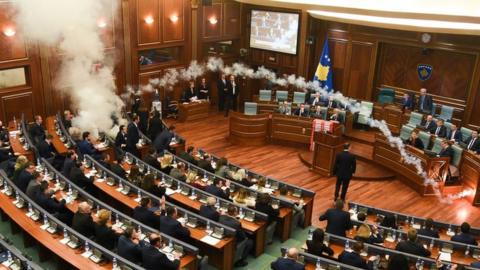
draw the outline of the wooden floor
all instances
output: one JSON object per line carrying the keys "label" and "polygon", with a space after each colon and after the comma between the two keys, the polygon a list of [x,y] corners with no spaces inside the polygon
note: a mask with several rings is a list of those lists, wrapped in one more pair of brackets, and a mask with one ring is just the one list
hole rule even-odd
{"label": "wooden floor", "polygon": [[[221,114],[214,112],[206,119],[176,124],[174,120],[166,120],[170,123],[175,123],[179,134],[186,138],[187,144],[202,148],[217,155],[226,157],[232,162],[261,173],[315,191],[316,195],[314,205],[313,224],[319,226],[324,226],[318,219],[319,215],[332,205],[335,179],[322,177],[315,173],[311,172],[302,163],[298,157],[298,153],[308,151],[306,149],[277,145],[269,145],[258,147],[243,147],[230,144],[227,139],[228,133],[228,119]],[[383,181],[377,181],[353,180],[350,185],[346,199],[383,208],[438,220],[455,223],[468,222],[473,226],[480,227],[480,208],[474,207],[465,199],[458,199],[451,204],[441,203],[437,197],[422,197],[410,188],[394,178]]]}

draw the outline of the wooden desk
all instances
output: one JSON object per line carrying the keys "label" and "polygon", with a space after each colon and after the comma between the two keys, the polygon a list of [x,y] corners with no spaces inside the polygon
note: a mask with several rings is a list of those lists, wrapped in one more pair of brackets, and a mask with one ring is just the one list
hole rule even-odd
{"label": "wooden desk", "polygon": [[271,140],[287,141],[307,145],[311,144],[310,143],[312,128],[312,123],[313,119],[304,117],[284,115],[273,113],[271,120]]}
{"label": "wooden desk", "polygon": [[52,143],[57,152],[62,155],[66,154],[68,150],[69,150],[61,140],[59,135],[57,134],[56,129],[55,123],[56,119],[55,116],[50,116],[46,118],[46,127],[47,133],[53,136]]}
{"label": "wooden desk", "polygon": [[333,172],[336,155],[342,151],[344,142],[343,137],[321,132],[314,132],[314,142],[315,142],[313,154],[312,168],[313,170],[329,177],[333,175]]}
{"label": "wooden desk", "polygon": [[462,161],[460,167],[460,178],[463,185],[467,188],[473,189],[474,193],[467,198],[472,202],[472,204],[477,206],[480,205],[480,156],[473,153],[467,151],[463,151],[463,156]]}
{"label": "wooden desk", "polygon": [[399,134],[402,126],[404,122],[409,120],[404,114],[401,107],[397,105],[392,104],[388,104],[384,105],[375,104],[374,108],[373,113],[374,118],[378,120],[385,120],[391,132],[395,134]]}
{"label": "wooden desk", "polygon": [[35,159],[34,154],[32,150],[25,150],[24,145],[20,142],[19,133],[18,133],[14,136],[13,137],[10,133],[9,140],[9,142],[13,152],[16,157],[17,155],[17,157],[21,155],[25,156],[30,161],[35,162]]}
{"label": "wooden desk", "polygon": [[[209,245],[201,241],[202,238],[208,235],[205,229],[201,227],[193,228],[188,227],[191,233],[191,237],[197,242],[197,247],[209,256],[209,261],[215,266],[220,269],[227,269],[229,270],[233,268],[233,262],[235,246],[235,239],[232,237],[226,237],[221,240],[214,246]],[[105,194],[109,196],[117,202],[122,204],[132,212],[134,208],[138,206],[138,202],[135,201],[137,196],[133,194],[125,195],[117,191],[118,186],[110,186],[104,182],[99,182],[95,179],[94,185]]]}
{"label": "wooden desk", "polygon": [[190,120],[200,119],[208,117],[209,110],[210,104],[208,101],[199,101],[201,102],[179,103],[179,115],[178,119],[180,122],[184,122]]}
{"label": "wooden desk", "polygon": [[232,143],[247,146],[258,146],[266,144],[267,142],[269,130],[269,114],[251,115],[246,115],[242,113],[232,111],[229,114],[229,139]]}

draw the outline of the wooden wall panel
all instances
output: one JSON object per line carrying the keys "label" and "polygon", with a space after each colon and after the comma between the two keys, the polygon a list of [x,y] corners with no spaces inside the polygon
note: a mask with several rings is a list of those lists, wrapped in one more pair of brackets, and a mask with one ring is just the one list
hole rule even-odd
{"label": "wooden wall panel", "polygon": [[369,99],[369,94],[372,89],[368,89],[368,85],[369,73],[371,62],[370,60],[373,52],[373,44],[369,43],[363,43],[353,42],[352,47],[350,67],[350,71],[347,94],[348,96],[360,99]]}
{"label": "wooden wall panel", "polygon": [[[164,0],[163,3],[163,36],[163,43],[183,41],[184,39],[184,24],[185,26],[184,6],[185,2],[182,0]],[[177,21],[173,21],[172,19],[175,15],[178,19]]]}
{"label": "wooden wall panel", "polygon": [[[203,19],[201,23],[202,27],[203,38],[206,39],[220,38],[222,35],[222,23],[223,19],[222,4],[220,3],[215,3],[210,6],[203,6]],[[217,23],[213,24],[210,21],[211,18],[217,20]]]}
{"label": "wooden wall panel", "polygon": [[[342,40],[329,39],[330,57],[332,61],[333,77],[334,85],[334,89],[341,91],[347,87],[347,84],[345,80],[346,76],[345,73],[346,61],[347,47],[348,43],[346,41]],[[317,64],[318,67],[318,61]],[[313,73],[312,76],[313,78]]]}
{"label": "wooden wall panel", "polygon": [[[18,59],[27,58],[27,50],[25,42],[19,29],[16,25],[14,21],[13,13],[12,4],[8,2],[0,2],[0,62],[4,61],[8,61]],[[8,29],[12,29],[16,32],[15,35],[10,37],[5,35],[4,31]]]}
{"label": "wooden wall panel", "polygon": [[223,14],[224,12],[223,21],[223,35],[226,37],[232,37],[237,38],[241,33],[241,22],[240,18],[241,12],[240,3],[236,2],[226,2],[224,3],[223,4]]}
{"label": "wooden wall panel", "polygon": [[[139,46],[156,44],[160,43],[160,30],[161,20],[159,10],[160,7],[159,0],[137,0],[137,26],[138,44]],[[150,16],[154,19],[153,23],[149,24],[145,23],[145,18]]]}
{"label": "wooden wall panel", "polygon": [[116,5],[113,0],[110,3],[103,6],[103,15],[98,19],[97,24],[100,30],[100,36],[105,48],[115,48],[116,37],[115,34],[115,27],[116,19],[120,19],[115,17],[116,11],[113,9]]}
{"label": "wooden wall panel", "polygon": [[32,118],[36,113],[34,105],[33,95],[32,91],[24,90],[22,91],[17,91],[5,94],[6,95],[1,95],[1,105],[0,107],[2,119],[6,119],[8,121],[14,118],[12,117],[14,116],[18,118],[23,114],[25,115],[25,119],[30,120],[34,119]]}

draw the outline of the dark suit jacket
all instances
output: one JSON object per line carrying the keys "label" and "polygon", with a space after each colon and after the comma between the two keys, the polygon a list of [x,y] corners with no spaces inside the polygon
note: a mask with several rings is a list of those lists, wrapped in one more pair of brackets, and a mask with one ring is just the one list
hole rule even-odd
{"label": "dark suit jacket", "polygon": [[56,213],[62,212],[64,208],[65,202],[63,199],[59,202],[42,192],[37,192],[35,196],[35,201],[38,205],[46,210],[51,214]]}
{"label": "dark suit jacket", "polygon": [[426,236],[434,238],[439,238],[439,234],[437,230],[432,229],[428,229],[422,228],[417,231],[417,234]]}
{"label": "dark suit jacket", "polygon": [[31,180],[33,180],[33,175],[24,169],[24,170],[21,171],[15,184],[21,191],[25,193],[28,185]]}
{"label": "dark suit jacket", "polygon": [[205,190],[206,192],[211,194],[217,197],[223,198],[224,199],[229,200],[229,190],[224,191],[220,188],[218,187],[213,184],[210,185],[205,188]]}
{"label": "dark suit jacket", "polygon": [[352,224],[350,218],[350,214],[346,211],[335,209],[328,209],[324,214],[320,216],[319,220],[322,221],[327,220],[327,224],[326,231],[328,233],[339,235],[345,237],[346,235],[346,231],[352,228]]}
{"label": "dark suit jacket", "polygon": [[185,151],[182,151],[182,152],[178,154],[179,157],[189,163],[196,165],[197,163],[196,159],[189,154]]}
{"label": "dark suit jacket", "polygon": [[146,156],[145,156],[143,160],[148,164],[153,167],[157,169],[160,169],[160,164],[157,159],[156,156],[148,155]]}
{"label": "dark suit jacket", "polygon": [[[456,142],[462,142],[462,135],[460,131],[458,130],[455,131],[455,133],[456,134],[451,134],[454,133],[450,130],[448,133],[447,138],[449,140],[454,140]],[[453,135],[453,139],[452,136],[452,135]]]}
{"label": "dark suit jacket", "polygon": [[435,122],[433,121],[431,121],[427,126],[427,121],[425,120],[423,120],[421,126],[423,128],[428,132],[431,134],[434,134],[437,126]]}
{"label": "dark suit jacket", "polygon": [[127,149],[136,149],[136,145],[138,142],[140,138],[139,130],[136,125],[133,122],[128,124],[127,133]]}
{"label": "dark suit jacket", "polygon": [[90,142],[86,140],[83,140],[78,143],[79,150],[83,156],[87,154],[93,157],[96,156],[97,152],[97,151]]}
{"label": "dark suit jacket", "polygon": [[369,269],[369,268],[366,262],[358,253],[354,252],[343,251],[339,256],[338,258],[339,262],[349,265],[365,269]]}
{"label": "dark suit jacket", "polygon": [[[204,86],[201,84],[200,84],[197,90],[199,100],[200,99],[207,99],[208,96],[209,98],[210,90],[208,84]],[[201,91],[205,91],[203,92]],[[206,94],[205,92],[206,91]]]}
{"label": "dark suit jacket", "polygon": [[172,270],[177,270],[180,264],[180,260],[170,261],[165,254],[161,252],[155,247],[150,245],[142,249],[142,255],[143,267],[148,270],[155,270],[159,269]]}
{"label": "dark suit jacket", "polygon": [[235,82],[235,93],[233,93],[233,86],[231,82],[229,81],[227,81],[227,97],[232,98],[230,99],[235,99],[238,95],[240,91],[239,83]]}
{"label": "dark suit jacket", "polygon": [[413,143],[411,137],[407,142],[407,144],[415,147],[416,148],[423,150],[424,149],[424,145],[422,140],[421,139],[417,137],[417,138],[413,141]]}
{"label": "dark suit jacket", "polygon": [[173,237],[188,243],[189,242],[191,242],[189,229],[182,226],[179,221],[176,220],[171,217],[167,216],[160,216],[160,232],[167,234]]}
{"label": "dark suit jacket", "polygon": [[403,252],[412,254],[425,257],[429,257],[431,254],[431,252],[423,247],[422,244],[416,242],[408,241],[402,241],[397,244],[396,249],[397,250]]}
{"label": "dark suit jacket", "polygon": [[192,88],[188,88],[186,89],[185,89],[183,93],[183,98],[181,99],[185,102],[189,102],[191,97],[197,96],[198,98],[198,93],[196,89],[195,88],[191,89]]}
{"label": "dark suit jacket", "polygon": [[148,135],[151,140],[154,140],[157,136],[159,134],[162,132],[163,128],[162,122],[160,118],[158,117],[154,117],[149,121]]}
{"label": "dark suit jacket", "polygon": [[476,239],[472,236],[468,234],[460,233],[451,237],[451,241],[453,241],[467,244],[472,245],[477,245],[477,243]]}
{"label": "dark suit jacket", "polygon": [[61,173],[65,176],[68,177],[70,176],[71,169],[75,166],[75,161],[69,158],[66,158],[64,161],[64,162]]}
{"label": "dark suit jacket", "polygon": [[330,108],[337,108],[338,106],[337,102],[335,101],[331,101],[331,103],[328,99],[324,102],[324,106]]}
{"label": "dark suit jacket", "polygon": [[217,89],[219,97],[225,97],[228,91],[227,86],[228,80],[225,80],[225,84],[222,79],[219,79],[217,82]]}
{"label": "dark suit jacket", "polygon": [[277,260],[271,263],[271,268],[274,270],[305,270],[305,266],[291,259],[285,258],[278,258]]}
{"label": "dark suit jacket", "polygon": [[241,225],[240,221],[233,217],[226,215],[221,215],[219,219],[219,223],[220,223],[234,229],[236,231],[236,235],[235,235],[237,242],[237,244],[241,242],[246,239],[246,235],[241,226]]}
{"label": "dark suit jacket", "polygon": [[72,128],[72,121],[70,120],[62,119],[63,124],[66,130],[68,131],[71,126]]}
{"label": "dark suit jacket", "polygon": [[294,114],[294,115],[306,117],[310,114],[309,113],[307,109],[303,109],[305,110],[301,113],[300,108],[297,108]]}
{"label": "dark suit jacket", "polygon": [[324,244],[322,243],[316,244],[311,240],[307,240],[306,244],[307,246],[307,252],[314,255],[318,256],[322,256],[325,254],[327,254],[329,256],[333,256],[334,252],[333,250]]}
{"label": "dark suit jacket", "polygon": [[48,144],[47,141],[43,140],[37,144],[37,149],[39,153],[40,157],[47,159],[55,156],[56,152],[52,144]]}
{"label": "dark suit jacket", "polygon": [[402,98],[402,108],[412,110],[414,109],[414,102],[412,97],[410,96],[406,99]]}
{"label": "dark suit jacket", "polygon": [[121,165],[117,163],[113,163],[112,165],[111,163],[111,171],[120,177],[124,179],[126,179],[127,174],[126,173],[126,172]]}
{"label": "dark suit jacket", "polygon": [[442,157],[450,157],[451,160],[453,157],[453,150],[451,146],[449,146],[444,149],[443,149],[439,152],[439,156]]}
{"label": "dark suit jacket", "polygon": [[347,151],[341,151],[343,152],[337,154],[334,167],[334,175],[335,175],[340,179],[351,179],[356,170],[356,160],[355,156]]}
{"label": "dark suit jacket", "polygon": [[127,135],[122,133],[121,131],[117,133],[115,140],[115,146],[117,147],[121,147],[122,145],[126,145],[127,143]]}
{"label": "dark suit jacket", "polygon": [[423,112],[429,113],[432,111],[433,105],[433,100],[431,96],[430,95],[426,95],[424,96],[423,105],[423,111],[422,108],[422,96],[419,96],[418,99],[418,110],[422,111]]}
{"label": "dark suit jacket", "polygon": [[142,223],[150,227],[154,228],[158,228],[160,224],[160,217],[155,214],[155,213],[144,207],[138,206],[134,208],[134,209],[132,217]]}
{"label": "dark suit jacket", "polygon": [[90,214],[84,214],[77,212],[76,212],[73,217],[72,224],[72,228],[86,237],[90,238],[90,237],[94,236],[95,232],[95,224]]}
{"label": "dark suit jacket", "polygon": [[315,97],[311,97],[308,102],[308,104],[313,105],[311,106],[316,106],[322,104],[324,103],[322,101],[320,96],[317,101],[316,99],[315,101]]}
{"label": "dark suit jacket", "polygon": [[[438,137],[442,138],[446,138],[447,136],[447,128],[443,125],[439,127],[437,125],[437,128],[434,131],[433,134],[438,136]],[[439,133],[435,134],[437,131],[437,129],[438,127],[438,132]]]}
{"label": "dark suit jacket", "polygon": [[154,139],[153,145],[158,154],[163,153],[164,150],[168,150],[171,141],[174,136],[169,130],[165,129]]}
{"label": "dark suit jacket", "polygon": [[104,225],[95,224],[95,242],[101,245],[107,249],[112,250],[116,245],[117,239],[118,237],[116,233],[110,228]]}
{"label": "dark suit jacket", "polygon": [[[480,150],[480,138],[476,138],[471,147],[470,150],[475,151],[476,151]],[[470,143],[472,139],[472,137],[471,137],[466,141],[466,144],[467,148]]]}
{"label": "dark suit jacket", "polygon": [[137,263],[141,262],[142,258],[142,248],[140,244],[136,244],[126,237],[122,235],[122,236],[119,237],[117,245],[117,253],[122,257],[132,262]]}
{"label": "dark suit jacket", "polygon": [[264,213],[268,215],[268,222],[269,224],[276,220],[276,218],[279,214],[279,209],[272,209],[274,208],[270,205],[265,203],[257,202],[255,206],[255,209],[260,212]]}
{"label": "dark suit jacket", "polygon": [[197,166],[209,172],[214,173],[215,173],[215,171],[211,165],[211,163],[210,162],[203,159],[201,159],[197,161]]}
{"label": "dark suit jacket", "polygon": [[42,126],[35,123],[33,123],[30,127],[28,132],[29,132],[30,135],[32,140],[36,143],[41,142],[39,141],[45,140],[46,135],[45,130]]}
{"label": "dark suit jacket", "polygon": [[215,207],[204,205],[202,205],[200,209],[200,210],[199,214],[202,216],[215,221],[218,222],[220,215],[215,208]]}
{"label": "dark suit jacket", "polygon": [[470,266],[478,268],[480,268],[480,262],[472,262]]}
{"label": "dark suit jacket", "polygon": [[70,171],[70,177],[69,179],[76,185],[82,188],[90,188],[91,184],[92,186],[93,180],[91,179],[86,177],[83,173],[81,169],[76,166],[73,166]]}

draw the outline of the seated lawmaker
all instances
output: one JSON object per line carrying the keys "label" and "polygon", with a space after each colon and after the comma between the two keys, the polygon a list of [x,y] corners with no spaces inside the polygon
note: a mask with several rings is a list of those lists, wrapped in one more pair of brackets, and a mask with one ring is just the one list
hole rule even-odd
{"label": "seated lawmaker", "polygon": [[[160,170],[166,174],[171,174],[172,169],[174,169],[173,164],[173,155],[169,154],[164,154],[160,159]],[[180,161],[177,165],[177,170],[178,168],[180,163],[184,164],[181,162]]]}
{"label": "seated lawmaker", "polygon": [[436,156],[441,157],[450,157],[450,162],[452,161],[454,153],[453,154],[453,150],[448,140],[444,139],[440,144],[441,145],[441,149],[438,155]]}
{"label": "seated lawmaker", "polygon": [[226,189],[222,189],[223,185],[223,180],[219,179],[220,178],[215,178],[212,184],[208,185],[205,189],[205,192],[209,193],[217,197],[224,198],[222,199],[229,200],[230,191],[229,190],[229,182],[225,183]]}
{"label": "seated lawmaker", "polygon": [[291,113],[291,107],[289,103],[286,100],[282,102],[279,102],[278,113],[288,115],[292,114]]}
{"label": "seated lawmaker", "polygon": [[414,130],[410,135],[410,137],[407,141],[406,143],[418,149],[422,150],[424,149],[424,145],[422,140],[419,138],[418,137],[418,131]]}
{"label": "seated lawmaker", "polygon": [[65,199],[58,201],[56,199],[52,198],[52,191],[48,188],[49,185],[47,181],[42,181],[39,187],[38,193],[37,191],[34,201],[41,207],[51,214],[54,214],[58,216],[61,213],[66,213],[65,205],[66,203]]}
{"label": "seated lawmaker", "polygon": [[408,240],[404,240],[398,243],[396,247],[396,250],[407,253],[413,254],[419,256],[425,257],[429,257],[432,253],[421,244],[422,243],[417,242],[417,231],[414,229],[409,229],[407,235]]}
{"label": "seated lawmaker", "polygon": [[457,125],[452,123],[451,122],[451,126],[450,130],[447,135],[447,139],[454,143],[459,143],[463,141],[461,132],[458,129]]}
{"label": "seated lawmaker", "polygon": [[478,153],[480,150],[480,141],[479,134],[478,130],[473,130],[471,136],[467,140],[465,143],[466,143],[466,149],[470,151],[473,151]]}
{"label": "seated lawmaker", "polygon": [[342,200],[338,199],[335,203],[335,208],[327,210],[324,214],[320,216],[319,221],[327,221],[326,233],[329,233],[345,237],[347,231],[353,228],[350,218],[350,214],[343,210],[344,204]]}
{"label": "seated lawmaker", "polygon": [[227,209],[227,213],[220,216],[219,221],[222,224],[234,229],[236,231],[236,235],[235,235],[237,247],[240,245],[245,245],[243,252],[239,261],[235,263],[235,267],[243,267],[247,265],[246,258],[252,249],[254,245],[252,240],[248,238],[243,230],[240,222],[237,218],[238,213],[237,212],[237,208],[233,205],[229,205]]}
{"label": "seated lawmaker", "polygon": [[114,229],[110,226],[108,224],[111,218],[111,211],[105,209],[101,209],[96,213],[97,217],[95,228],[95,242],[99,244],[105,248],[111,250],[113,250],[116,245],[117,247],[117,242],[119,235],[124,231],[120,228]]}
{"label": "seated lawmaker", "polygon": [[26,192],[26,190],[30,181],[34,179],[33,174],[35,170],[35,166],[32,162],[28,161],[27,161],[24,168],[20,171],[16,182],[15,180],[14,183],[22,192]]}
{"label": "seated lawmaker", "polygon": [[64,114],[62,121],[65,128],[67,130],[72,127],[72,121],[74,117],[70,110],[66,110],[65,109]]}
{"label": "seated lawmaker", "polygon": [[95,232],[95,224],[92,217],[91,209],[92,209],[91,205],[86,202],[82,202],[78,204],[78,209],[76,213],[74,214],[71,228],[88,238],[90,238],[94,236]]}
{"label": "seated lawmaker", "polygon": [[32,174],[33,179],[31,180],[30,181],[26,189],[26,190],[25,194],[31,199],[35,199],[36,195],[40,190],[40,186],[43,180],[43,178],[41,174],[39,172],[35,171]]}
{"label": "seated lawmaker", "polygon": [[211,173],[215,173],[215,171],[211,164],[212,159],[210,155],[206,154],[204,154],[202,159],[198,160],[197,162],[197,166]]}
{"label": "seated lawmaker", "polygon": [[395,215],[391,214],[386,214],[382,221],[381,220],[380,226],[395,229],[397,229],[397,220]]}
{"label": "seated lawmaker", "polygon": [[300,107],[295,111],[294,115],[305,117],[307,117],[309,114],[308,110],[305,108],[305,104],[300,104]]}
{"label": "seated lawmaker", "polygon": [[340,109],[336,108],[335,108],[329,118],[330,121],[337,121],[341,123],[345,122],[343,121],[345,120],[341,119],[340,114]]}
{"label": "seated lawmaker", "polygon": [[197,91],[198,95],[198,99],[209,99],[210,91],[209,87],[206,81],[206,79],[207,78],[203,77]]}
{"label": "seated lawmaker", "polygon": [[427,115],[427,117],[422,121],[421,126],[425,131],[431,134],[434,134],[436,130],[437,127],[435,121],[434,123],[433,116],[431,115]]}
{"label": "seated lawmaker", "polygon": [[273,223],[276,219],[279,214],[279,209],[274,209],[271,205],[272,199],[269,194],[264,193],[260,193],[257,198],[255,206],[255,210],[264,213],[268,215],[268,223],[269,225]]}
{"label": "seated lawmaker", "polygon": [[418,230],[417,233],[417,234],[426,236],[434,238],[439,238],[439,234],[438,231],[433,228],[433,219],[429,218],[427,218],[425,222],[424,227]]}
{"label": "seated lawmaker", "polygon": [[310,99],[308,102],[309,105],[313,107],[318,106],[320,106],[322,104],[320,94],[319,92],[316,92]]}
{"label": "seated lawmaker", "polygon": [[155,270],[159,269],[172,270],[177,270],[180,265],[180,258],[179,254],[175,253],[174,261],[170,261],[164,253],[160,251],[163,246],[162,242],[161,235],[156,233],[152,233],[149,237],[149,245],[148,245],[142,249],[142,257],[143,267],[147,270]]}
{"label": "seated lawmaker", "polygon": [[151,149],[148,149],[148,155],[146,155],[143,159],[144,162],[156,169],[159,169],[160,171],[160,164],[158,160],[158,157],[155,150],[153,148],[149,148]]}
{"label": "seated lawmaker", "polygon": [[289,248],[287,252],[286,257],[281,257],[279,258],[275,261],[271,263],[271,268],[274,270],[305,270],[305,265],[301,264],[302,263],[297,262],[298,258],[298,250],[295,248]]}
{"label": "seated lawmaker", "polygon": [[228,161],[226,158],[222,157],[217,162],[216,166],[216,170],[215,174],[222,178],[229,178],[231,174],[231,172],[228,165]]}
{"label": "seated lawmaker", "polygon": [[146,191],[158,197],[160,197],[164,196],[166,191],[165,187],[162,186],[155,183],[155,175],[151,173],[144,176],[142,181],[141,182],[140,187]]}
{"label": "seated lawmaker", "polygon": [[187,162],[191,164],[197,165],[197,161],[196,160],[193,156],[193,152],[194,148],[193,146],[189,146],[186,151],[184,151],[178,154],[178,158],[179,157]]}
{"label": "seated lawmaker", "polygon": [[89,155],[96,159],[99,159],[101,155],[99,151],[94,147],[93,142],[93,138],[90,132],[87,131],[82,133],[82,140],[78,145],[79,150],[82,155]]}
{"label": "seated lawmaker", "polygon": [[75,164],[77,160],[77,154],[72,150],[68,150],[68,151],[66,154],[62,168],[62,172],[61,170],[62,175],[66,176],[66,177],[70,176],[70,172],[72,167],[76,165]]}
{"label": "seated lawmaker", "polygon": [[218,222],[220,215],[216,208],[215,209],[215,205],[217,201],[215,197],[210,196],[210,197],[207,198],[207,202],[206,205],[202,205],[200,208],[199,214],[202,216],[212,220]]}
{"label": "seated lawmaker", "polygon": [[183,91],[182,102],[190,102],[198,98],[198,94],[195,88],[195,83],[194,81],[190,81],[189,83],[189,87]]}
{"label": "seated lawmaker", "polygon": [[403,110],[408,109],[408,110],[413,111],[415,106],[413,96],[408,93],[405,93],[401,101],[401,105]]}
{"label": "seated lawmaker", "polygon": [[334,100],[334,96],[332,95],[330,95],[325,103],[325,107],[330,108],[337,108],[338,106],[337,102]]}
{"label": "seated lawmaker", "polygon": [[185,242],[189,243],[192,241],[190,236],[190,232],[188,228],[183,226],[177,219],[178,217],[178,213],[176,208],[172,206],[167,206],[165,212],[166,210],[166,215],[160,216],[160,229],[159,227],[160,232],[164,233]]}
{"label": "seated lawmaker", "polygon": [[357,241],[353,243],[352,251],[349,251],[345,250],[339,255],[338,260],[341,263],[353,266],[364,269],[372,269],[362,257],[360,254],[363,250],[364,246],[363,242],[359,241]]}
{"label": "seated lawmaker", "polygon": [[374,244],[380,244],[384,242],[383,238],[380,234],[376,226],[371,226],[365,222],[367,216],[364,212],[360,212],[357,216],[358,221],[362,222],[363,223],[359,225],[357,229],[356,235],[354,239],[365,243]]}
{"label": "seated lawmaker", "polygon": [[57,154],[57,152],[53,146],[52,144],[53,136],[49,134],[47,135],[46,135],[45,139],[40,141],[37,145],[37,149],[40,156],[41,157],[45,159],[50,163],[52,163],[54,158]]}
{"label": "seated lawmaker", "polygon": [[447,129],[444,125],[444,120],[442,119],[438,119],[436,123],[436,128],[434,133],[432,134],[440,138],[446,138],[447,134]]}
{"label": "seated lawmaker", "polygon": [[150,198],[146,197],[142,197],[139,206],[138,206],[134,208],[132,217],[136,220],[150,227],[154,228],[158,228],[160,224],[160,219],[159,215],[155,214],[151,209],[152,206]]}
{"label": "seated lawmaker", "polygon": [[334,252],[331,248],[324,244],[324,238],[325,234],[323,229],[318,228],[313,231],[312,238],[312,240],[307,240],[306,243],[307,248],[306,251],[311,254],[318,256],[326,256],[324,255],[333,256]]}
{"label": "seated lawmaker", "polygon": [[142,261],[142,250],[145,245],[144,242],[139,240],[140,236],[138,232],[131,226],[127,226],[122,235],[119,237],[117,245],[117,251],[118,255],[132,262],[137,264]]}
{"label": "seated lawmaker", "polygon": [[38,116],[35,116],[35,121],[30,127],[28,131],[29,134],[34,144],[36,144],[45,139],[46,133],[45,129],[42,125],[43,121],[42,117],[40,115],[36,115]]}
{"label": "seated lawmaker", "polygon": [[451,241],[458,242],[470,245],[477,245],[477,241],[476,240],[470,233],[470,226],[467,222],[465,222],[460,225],[461,233],[458,234],[451,237]]}
{"label": "seated lawmaker", "polygon": [[318,105],[314,107],[316,108],[315,109],[310,111],[310,116],[316,118],[323,118],[323,114],[321,108],[322,107]]}

